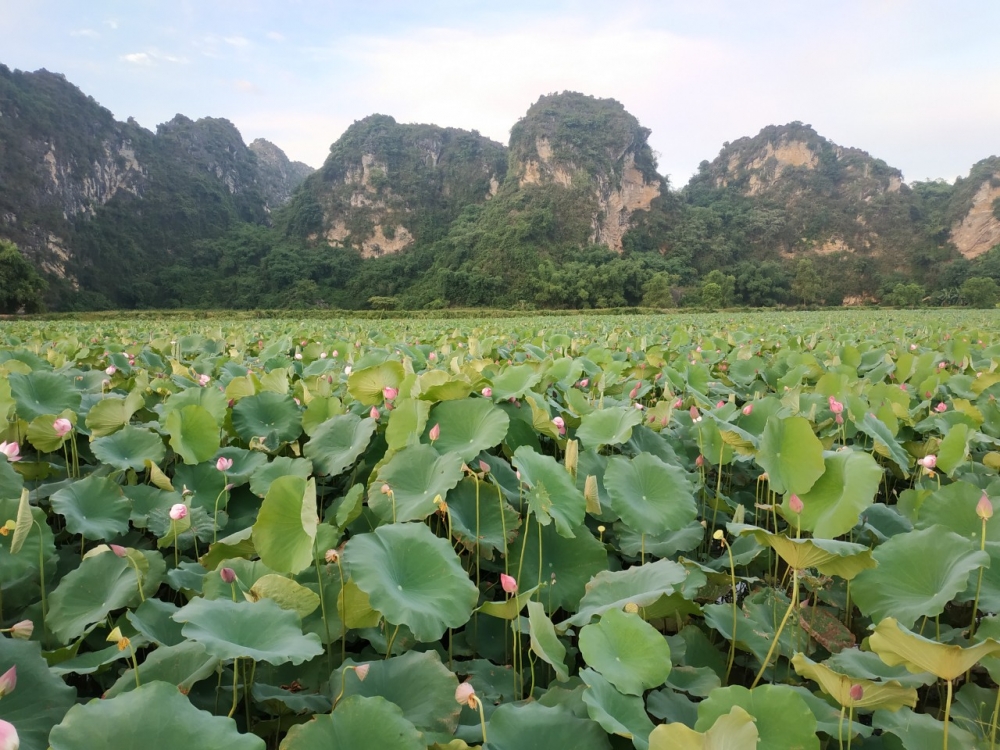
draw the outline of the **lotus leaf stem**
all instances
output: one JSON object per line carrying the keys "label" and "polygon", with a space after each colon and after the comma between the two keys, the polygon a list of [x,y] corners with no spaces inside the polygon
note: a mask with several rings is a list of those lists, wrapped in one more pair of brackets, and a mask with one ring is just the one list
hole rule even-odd
{"label": "lotus leaf stem", "polygon": [[750,687],[752,689],[759,683],[779,643],[782,632],[787,623],[790,616],[797,604],[798,594],[798,585],[797,570],[793,568],[793,590],[789,605],[780,623],[765,659],[759,671]]}
{"label": "lotus leaf stem", "polygon": [[738,620],[737,589],[736,584],[734,558],[728,541],[723,537],[722,542],[725,546],[727,551],[730,565],[730,571],[732,595],[733,626],[732,635],[725,679],[725,684],[728,686],[735,657],[736,644]]}

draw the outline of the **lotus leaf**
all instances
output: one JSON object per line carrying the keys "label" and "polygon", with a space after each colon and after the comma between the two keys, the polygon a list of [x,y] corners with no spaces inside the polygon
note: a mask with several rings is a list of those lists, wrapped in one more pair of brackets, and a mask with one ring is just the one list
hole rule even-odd
{"label": "lotus leaf", "polygon": [[579,648],[586,662],[623,693],[640,696],[647,690],[658,687],[666,680],[671,670],[670,649],[664,637],[638,615],[617,609],[609,609],[603,613],[598,623],[585,626],[579,633]]}

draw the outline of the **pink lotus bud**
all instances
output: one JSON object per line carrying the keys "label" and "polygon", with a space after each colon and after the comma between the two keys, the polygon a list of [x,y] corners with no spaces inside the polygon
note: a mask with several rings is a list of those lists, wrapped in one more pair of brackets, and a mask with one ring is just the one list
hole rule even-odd
{"label": "pink lotus bud", "polygon": [[463,682],[456,688],[455,695],[456,702],[463,705],[473,706],[475,699],[475,691],[473,686],[468,682]]}
{"label": "pink lotus bud", "polygon": [[726,405],[724,400],[721,400],[717,402],[716,407],[717,408],[721,408]]}
{"label": "pink lotus bud", "polygon": [[224,567],[219,570],[220,577],[224,583],[231,584],[235,581],[237,576],[235,571],[231,568],[227,567]]}
{"label": "pink lotus bud", "polygon": [[909,346],[910,351],[914,351],[917,349],[917,345],[915,344],[910,344],[910,348]]}
{"label": "pink lotus bud", "polygon": [[380,416],[379,410],[373,405],[369,413],[370,418],[374,420],[378,420]]}
{"label": "pink lotus bud", "polygon": [[863,698],[864,692],[862,685],[858,684],[853,684],[849,691],[849,694],[852,701],[858,701]]}
{"label": "pink lotus bud", "polygon": [[490,468],[489,464],[482,460],[479,460],[479,466],[480,470],[484,475],[490,473]]}
{"label": "pink lotus bud", "polygon": [[217,470],[221,472],[225,472],[231,469],[233,465],[233,460],[227,457],[220,457],[217,459],[216,466]]}
{"label": "pink lotus bud", "polygon": [[482,395],[486,398],[491,398],[493,394],[493,390],[489,387],[486,387],[481,390]]}
{"label": "pink lotus bud", "polygon": [[293,399],[294,403],[298,406],[301,406],[301,401],[297,397],[293,397]]}
{"label": "pink lotus bud", "polygon": [[900,383],[899,388],[900,386],[900,390],[905,391],[907,391],[907,384],[905,383]]}
{"label": "pink lotus bud", "polygon": [[985,521],[992,517],[993,513],[993,508],[988,496],[984,491],[976,505],[976,513],[981,519]]}
{"label": "pink lotus bud", "polygon": [[72,422],[66,418],[59,418],[54,421],[53,426],[55,432],[58,437],[62,437],[69,433],[73,428]]}
{"label": "pink lotus bud", "polygon": [[679,398],[673,403],[672,408],[674,409],[678,409],[682,408],[683,403],[681,398]]}
{"label": "pink lotus bud", "polygon": [[500,577],[501,586],[504,592],[508,594],[516,594],[519,587],[515,578],[506,574],[501,574]]}
{"label": "pink lotus bud", "polygon": [[207,386],[211,379],[210,375],[204,374],[199,374],[197,380],[198,384],[203,387]]}
{"label": "pink lotus bud", "polygon": [[437,356],[436,352],[432,351],[431,351],[428,356],[429,361],[433,362],[437,360]]}
{"label": "pink lotus bud", "polygon": [[319,356],[321,360],[322,359],[326,359],[327,357],[328,356],[326,352],[321,352]]}
{"label": "pink lotus bud", "polygon": [[105,370],[105,373],[110,376],[112,376],[117,372],[117,368],[113,365],[109,365]]}
{"label": "pink lotus bud", "polygon": [[339,351],[336,349],[335,349],[331,352],[331,356],[334,358],[338,358],[339,356]]}
{"label": "pink lotus bud", "polygon": [[370,670],[370,663],[365,663],[355,667],[354,670],[358,680],[363,682],[366,678]]}
{"label": "pink lotus bud", "polygon": [[333,548],[326,550],[324,557],[327,563],[333,564],[337,562],[340,556],[337,550]]}
{"label": "pink lotus bud", "polygon": [[580,387],[583,388],[587,388],[589,385],[589,378],[583,378],[579,383]]}
{"label": "pink lotus bud", "polygon": [[25,619],[16,623],[10,628],[9,632],[12,638],[16,639],[25,640],[30,639],[34,628],[34,623],[30,620]]}
{"label": "pink lotus bud", "polygon": [[430,430],[428,434],[429,439],[433,442],[440,438],[441,430],[440,426],[437,422]]}
{"label": "pink lotus bud", "polygon": [[835,421],[837,425],[841,425],[845,422],[844,421],[842,414],[837,413],[835,417]]}
{"label": "pink lotus bud", "polygon": [[703,467],[705,463],[705,459],[703,455],[698,455],[695,461],[695,465],[699,468]]}
{"label": "pink lotus bud", "polygon": [[565,422],[563,418],[559,416],[557,416],[552,419],[552,423],[556,426],[560,435],[564,435],[566,432]]}
{"label": "pink lotus bud", "polygon": [[177,521],[184,519],[188,514],[188,509],[186,505],[182,503],[179,503],[172,506],[169,511],[169,516],[172,520]]}
{"label": "pink lotus bud", "polygon": [[917,461],[918,464],[926,469],[930,470],[936,467],[937,458],[935,454],[929,454],[918,460]]}
{"label": "pink lotus bud", "polygon": [[398,395],[398,389],[387,386],[383,388],[383,393],[384,399],[389,400],[394,400]]}
{"label": "pink lotus bud", "polygon": [[4,720],[0,720],[0,750],[19,750],[20,745],[18,733],[12,724]]}
{"label": "pink lotus bud", "polygon": [[633,405],[636,410],[641,411],[645,408],[643,404],[638,402],[637,402],[633,404]]}
{"label": "pink lotus bud", "polygon": [[350,375],[352,371],[352,366],[350,365],[346,365],[344,369],[344,374],[346,375]]}
{"label": "pink lotus bud", "polygon": [[741,410],[743,415],[748,416],[752,414],[753,408],[753,403],[748,403]]}
{"label": "pink lotus bud", "polygon": [[120,545],[112,544],[108,546],[114,554],[120,558],[123,558],[127,556],[127,552],[126,548]]}
{"label": "pink lotus bud", "polygon": [[302,360],[303,356],[301,352],[296,352],[294,355],[294,359],[297,360]]}
{"label": "pink lotus bud", "polygon": [[790,497],[789,502],[789,506],[792,511],[797,514],[801,514],[804,508],[803,502],[797,495],[793,493]]}
{"label": "pink lotus bud", "polygon": [[15,442],[0,442],[0,453],[6,456],[9,462],[15,462],[21,460],[21,457],[19,451],[19,445]]}
{"label": "pink lotus bud", "polygon": [[946,411],[948,407],[945,402],[939,402],[935,407],[935,411],[938,413],[942,413]]}
{"label": "pink lotus bud", "polygon": [[391,488],[388,483],[383,483],[380,489],[381,494],[388,495],[392,493]]}
{"label": "pink lotus bud", "polygon": [[831,396],[829,402],[829,407],[831,412],[837,415],[842,414],[844,409],[844,405]]}
{"label": "pink lotus bud", "polygon": [[702,352],[702,348],[701,346],[697,346],[695,351],[699,353]]}
{"label": "pink lotus bud", "polygon": [[690,418],[691,416],[692,421],[696,423],[702,421],[702,418],[698,409],[696,406],[692,405],[689,410]]}
{"label": "pink lotus bud", "polygon": [[630,391],[629,396],[630,399],[634,399],[637,397],[639,390],[639,386],[637,385]]}
{"label": "pink lotus bud", "polygon": [[515,471],[516,479],[517,477],[518,481],[521,481],[521,474],[519,470]]}
{"label": "pink lotus bud", "polygon": [[944,369],[947,365],[948,364],[944,361],[943,361],[938,364],[939,369]]}
{"label": "pink lotus bud", "polygon": [[2,675],[0,675],[0,698],[13,692],[16,686],[17,680],[17,673],[16,666],[12,666]]}

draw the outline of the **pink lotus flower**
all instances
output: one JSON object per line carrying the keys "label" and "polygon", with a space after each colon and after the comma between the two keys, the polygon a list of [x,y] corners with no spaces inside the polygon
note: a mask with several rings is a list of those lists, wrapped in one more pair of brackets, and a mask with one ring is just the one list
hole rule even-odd
{"label": "pink lotus flower", "polygon": [[124,546],[114,544],[110,544],[109,546],[111,550],[117,557],[122,558],[127,557],[127,550]]}
{"label": "pink lotus flower", "polygon": [[557,428],[560,435],[565,435],[566,431],[565,422],[563,418],[559,416],[555,416],[557,417],[553,417],[552,422]]}
{"label": "pink lotus flower", "polygon": [[743,415],[748,416],[752,414],[753,408],[753,403],[748,403],[741,410]]}
{"label": "pink lotus flower", "polygon": [[695,462],[696,467],[700,468],[704,466],[705,462],[705,459],[703,455],[699,454],[696,459]]}
{"label": "pink lotus flower", "polygon": [[370,663],[365,663],[360,665],[359,665],[354,668],[355,673],[359,681],[364,681],[368,675],[370,670]]}
{"label": "pink lotus flower", "polygon": [[216,462],[216,467],[218,471],[223,472],[227,472],[232,468],[233,464],[233,460],[227,457],[219,457]]}
{"label": "pink lotus flower", "polygon": [[2,675],[0,675],[0,698],[13,692],[16,686],[17,680],[17,671],[16,666],[12,666]]}
{"label": "pink lotus flower", "polygon": [[696,406],[692,405],[689,410],[690,416],[693,422],[697,423],[703,420],[698,409]]}
{"label": "pink lotus flower", "polygon": [[484,397],[487,398],[491,398],[493,394],[493,392],[492,388],[488,387],[484,387],[481,392]]}
{"label": "pink lotus flower", "polygon": [[702,348],[701,346],[697,346],[695,351],[699,353],[702,352]]}
{"label": "pink lotus flower", "polygon": [[938,413],[942,413],[946,411],[948,407],[946,403],[941,402],[935,406],[935,411]]}
{"label": "pink lotus flower", "polygon": [[169,511],[169,517],[174,521],[178,521],[187,517],[188,513],[188,509],[186,505],[182,503],[178,503],[173,505],[172,505]]}
{"label": "pink lotus flower", "polygon": [[399,389],[387,386],[383,388],[383,395],[385,400],[394,400],[398,395],[398,390]]}
{"label": "pink lotus flower", "polygon": [[53,424],[53,429],[58,437],[62,437],[69,433],[73,428],[72,422],[66,418],[57,418]]}
{"label": "pink lotus flower", "polygon": [[482,460],[479,460],[479,466],[480,470],[484,475],[490,473],[490,468],[489,464]]}
{"label": "pink lotus flower", "polygon": [[236,572],[232,568],[224,567],[219,570],[220,577],[223,582],[227,584],[232,584],[236,579]]}
{"label": "pink lotus flower", "polygon": [[917,464],[918,464],[926,469],[931,470],[936,467],[937,458],[935,454],[928,454],[922,458],[917,460]]}
{"label": "pink lotus flower", "polygon": [[681,398],[679,398],[673,403],[672,408],[675,409],[681,409],[683,403]]}
{"label": "pink lotus flower", "polygon": [[439,423],[436,423],[430,430],[428,434],[430,440],[433,442],[440,438],[441,430]]}
{"label": "pink lotus flower", "polygon": [[19,445],[15,442],[5,442],[0,442],[0,453],[6,456],[9,462],[15,462],[21,460],[19,449]]}
{"label": "pink lotus flower", "polygon": [[725,406],[725,401],[723,400],[717,401],[716,408],[721,408]]}
{"label": "pink lotus flower", "polygon": [[105,373],[110,376],[112,376],[117,372],[117,368],[113,365],[109,365],[105,370]]}
{"label": "pink lotus flower", "polygon": [[993,516],[993,508],[988,496],[984,491],[976,505],[976,513],[984,522]]}
{"label": "pink lotus flower", "polygon": [[207,386],[211,379],[210,375],[204,374],[199,374],[197,380],[198,384],[202,387]]}
{"label": "pink lotus flower", "polygon": [[296,352],[294,355],[294,359],[297,360],[302,360],[303,356],[301,352]]}
{"label": "pink lotus flower", "polygon": [[333,564],[338,562],[340,556],[338,551],[332,548],[327,550],[324,555],[324,558],[327,563]]}
{"label": "pink lotus flower", "polygon": [[380,416],[379,410],[373,405],[369,413],[370,418],[374,420],[378,420]]}
{"label": "pink lotus flower", "polygon": [[789,506],[792,511],[797,514],[801,514],[804,508],[803,502],[797,495],[793,493],[790,497],[789,502]]}
{"label": "pink lotus flower", "polygon": [[501,586],[504,592],[508,594],[516,594],[518,587],[516,579],[508,574],[501,574],[500,577]]}
{"label": "pink lotus flower", "polygon": [[587,378],[583,379],[579,382],[579,386],[582,388],[587,388],[589,385],[589,380],[590,379]]}
{"label": "pink lotus flower", "polygon": [[429,353],[428,357],[429,361],[433,362],[437,360],[437,356],[436,352],[433,351]]}
{"label": "pink lotus flower", "polygon": [[843,412],[844,408],[844,404],[836,400],[835,397],[831,396],[828,399],[829,407],[832,413],[839,415]]}
{"label": "pink lotus flower", "polygon": [[352,371],[352,366],[350,365],[346,365],[344,369],[344,374],[346,375],[350,375]]}
{"label": "pink lotus flower", "polygon": [[639,386],[637,385],[630,391],[629,396],[630,399],[634,399],[637,397],[639,390]]}
{"label": "pink lotus flower", "polygon": [[34,623],[30,620],[25,619],[16,623],[10,628],[9,632],[12,638],[24,640],[30,639],[34,628]]}
{"label": "pink lotus flower", "polygon": [[14,726],[10,723],[4,720],[0,720],[0,750],[19,750],[20,744],[18,734]]}
{"label": "pink lotus flower", "polygon": [[914,351],[917,349],[917,345],[915,344],[910,344],[910,348],[909,346],[910,351]]}
{"label": "pink lotus flower", "polygon": [[332,357],[334,358],[338,358],[339,356],[339,351],[335,349],[334,349],[331,354]]}
{"label": "pink lotus flower", "polygon": [[320,356],[320,359],[326,359],[327,357],[328,356],[326,352],[321,352],[319,356]]}
{"label": "pink lotus flower", "polygon": [[461,705],[466,705],[470,707],[474,707],[476,703],[476,696],[474,688],[469,682],[463,682],[456,688],[455,695],[455,701]]}
{"label": "pink lotus flower", "polygon": [[849,693],[851,700],[856,702],[863,698],[864,694],[863,686],[859,684],[855,684],[850,688]]}

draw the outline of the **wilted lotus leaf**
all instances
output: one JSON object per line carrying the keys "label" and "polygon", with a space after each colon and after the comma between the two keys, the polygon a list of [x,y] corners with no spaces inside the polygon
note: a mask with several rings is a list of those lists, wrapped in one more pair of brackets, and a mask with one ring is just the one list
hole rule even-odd
{"label": "wilted lotus leaf", "polygon": [[759,736],[753,717],[738,705],[732,707],[731,711],[718,717],[713,725],[705,733],[697,732],[680,722],[658,725],[649,736],[649,750],[757,750]]}
{"label": "wilted lotus leaf", "polygon": [[[894,711],[904,706],[915,707],[917,702],[917,693],[913,687],[904,687],[896,681],[877,682],[861,678],[856,678],[833,670],[823,664],[816,663],[801,653],[796,653],[791,660],[795,671],[802,676],[815,681],[825,693],[831,696],[842,706],[852,706],[856,709],[866,709],[870,710],[883,709]],[[853,698],[851,694],[860,685],[861,698]]]}
{"label": "wilted lotus leaf", "polygon": [[767,530],[757,527],[740,524],[728,524],[729,533],[740,536],[752,535],[759,544],[772,547],[789,566],[798,570],[814,568],[825,575],[834,575],[850,580],[866,569],[875,567],[877,563],[873,560],[871,551],[862,545],[832,540],[818,539],[793,539],[783,534],[775,534]]}
{"label": "wilted lotus leaf", "polygon": [[882,620],[869,638],[869,647],[889,666],[904,665],[911,673],[928,672],[943,680],[953,680],[970,669],[981,659],[1000,652],[1000,642],[991,638],[968,648],[952,645],[942,644],[913,633],[890,617]]}
{"label": "wilted lotus leaf", "polygon": [[759,737],[758,750],[786,750],[793,748],[804,750],[819,750],[820,746],[816,731],[816,718],[803,698],[791,687],[784,685],[763,685],[751,690],[740,686],[732,686],[716,690],[698,705],[698,719],[694,729],[704,732],[713,727],[720,717],[730,714],[734,707],[741,707],[754,718]]}

